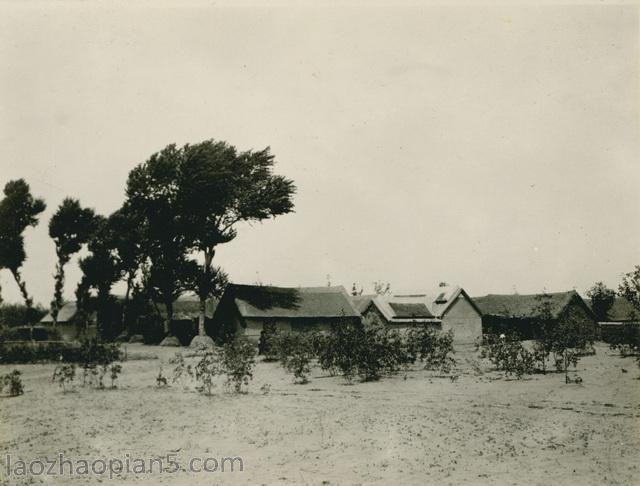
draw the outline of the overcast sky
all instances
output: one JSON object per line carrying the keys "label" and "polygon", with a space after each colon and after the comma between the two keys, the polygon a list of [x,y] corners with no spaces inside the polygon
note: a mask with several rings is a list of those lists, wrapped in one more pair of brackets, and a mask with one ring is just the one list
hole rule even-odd
{"label": "overcast sky", "polygon": [[[395,291],[424,291],[443,281],[463,285],[471,294],[552,291],[576,288],[582,292],[598,279],[616,288],[622,274],[640,262],[638,9],[634,7],[364,7],[272,8],[153,4],[48,3],[0,3],[0,184],[22,176],[48,205],[38,227],[26,231],[27,253],[24,276],[37,301],[48,305],[53,292],[54,245],[47,235],[47,220],[66,195],[106,215],[121,205],[128,171],[167,144],[193,142],[209,138],[225,140],[242,150],[270,146],[277,159],[276,171],[293,179],[297,185],[296,212],[240,231],[236,240],[220,248],[215,258],[235,282],[290,286],[336,284],[370,286],[374,280],[389,281]],[[20,299],[9,271],[1,271],[0,280],[5,301]],[[71,299],[79,276],[76,257],[69,266],[65,295]]]}

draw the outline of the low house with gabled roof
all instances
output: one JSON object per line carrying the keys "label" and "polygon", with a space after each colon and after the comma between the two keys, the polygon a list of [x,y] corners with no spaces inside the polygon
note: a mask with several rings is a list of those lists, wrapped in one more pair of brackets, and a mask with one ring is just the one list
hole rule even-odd
{"label": "low house with gabled roof", "polygon": [[[607,312],[606,318],[597,322],[600,329],[600,336],[603,341],[608,342],[615,342],[620,336],[624,334],[626,328],[630,327],[640,327],[640,312],[625,298],[621,296],[616,296],[611,307]],[[592,309],[592,304],[591,299],[585,299],[585,303]]]}
{"label": "low house with gabled roof", "polygon": [[597,322],[590,308],[575,290],[563,292],[524,295],[518,294],[491,294],[481,297],[475,297],[474,300],[482,312],[483,330],[486,334],[516,333],[523,339],[535,339],[541,336],[540,321],[545,309],[549,312],[551,321],[559,322],[564,319],[570,318],[575,319],[585,327],[585,332],[595,333]]}
{"label": "low house with gabled roof", "polygon": [[376,318],[381,322],[395,329],[404,330],[416,326],[427,325],[436,329],[441,329],[442,322],[433,315],[422,297],[418,296],[412,296],[398,297],[386,295],[363,295],[351,297],[355,307],[356,307],[365,319],[369,319]]}
{"label": "low house with gabled roof", "polygon": [[[58,312],[57,321],[55,328],[61,339],[65,341],[73,341],[81,339],[85,337],[91,337],[95,336],[97,332],[96,321],[96,312],[93,312],[84,319],[79,319],[77,305],[76,301],[70,301],[63,304]],[[40,320],[40,324],[53,327],[53,317],[50,311]]]}
{"label": "low house with gabled roof", "polygon": [[267,286],[229,284],[221,298],[213,317],[213,329],[209,330],[209,334],[218,335],[227,335],[231,333],[242,334],[254,340],[258,339],[266,324],[275,326],[277,330],[288,331],[327,330],[334,324],[360,323],[362,318],[350,300],[343,286],[319,287],[303,287],[291,288]]}
{"label": "low house with gabled roof", "polygon": [[454,342],[460,344],[472,343],[482,338],[482,319],[480,311],[474,302],[464,289],[459,286],[441,285],[432,292],[409,294],[403,294],[368,296],[355,296],[351,298],[355,306],[365,318],[374,315],[383,322],[394,327],[406,327],[425,324],[444,331],[451,330],[454,334]]}

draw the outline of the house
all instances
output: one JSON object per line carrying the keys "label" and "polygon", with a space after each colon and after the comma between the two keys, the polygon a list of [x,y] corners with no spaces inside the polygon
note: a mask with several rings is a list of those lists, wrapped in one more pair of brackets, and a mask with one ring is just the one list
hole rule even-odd
{"label": "house", "polygon": [[[598,325],[600,329],[601,339],[606,342],[612,342],[616,340],[616,335],[621,335],[628,326],[640,326],[640,312],[625,298],[620,296],[616,296],[612,306],[607,313],[606,319],[598,322]],[[585,303],[592,309],[592,303],[590,299],[585,299]]]}
{"label": "house", "polygon": [[365,319],[377,318],[381,322],[395,329],[402,330],[406,330],[412,327],[426,324],[436,329],[441,329],[441,320],[436,318],[429,309],[422,296],[407,296],[399,297],[384,295],[360,295],[351,298],[355,308],[360,312]]}
{"label": "house", "polygon": [[353,306],[343,286],[321,287],[306,287],[290,288],[267,286],[229,284],[221,298],[213,317],[213,328],[208,330],[209,335],[227,335],[231,333],[243,334],[254,340],[258,340],[261,332],[266,324],[270,324],[283,331],[328,330],[332,324],[361,322],[361,315]]}
{"label": "house", "polygon": [[540,318],[545,309],[550,313],[551,320],[557,322],[569,318],[577,319],[585,328],[586,332],[594,333],[597,327],[597,322],[591,310],[577,292],[572,290],[564,292],[525,295],[515,294],[502,295],[492,294],[474,299],[482,313],[483,332],[486,334],[491,333],[518,333],[522,339],[536,339],[541,335]]}
{"label": "house", "polygon": [[[65,341],[72,341],[77,340],[83,337],[92,337],[96,335],[96,313],[94,312],[89,315],[86,323],[79,320],[77,305],[75,301],[71,301],[63,304],[58,312],[56,330],[59,334],[61,339]],[[50,312],[40,320],[40,324],[47,326],[53,326],[53,318]]]}
{"label": "house", "polygon": [[365,318],[370,315],[375,315],[384,322],[395,327],[405,327],[422,323],[426,323],[445,331],[453,330],[455,343],[460,344],[472,343],[481,338],[482,334],[482,319],[480,311],[474,302],[463,288],[458,286],[442,285],[432,292],[411,294],[398,294],[390,296],[358,296],[352,297],[354,305],[362,314]]}

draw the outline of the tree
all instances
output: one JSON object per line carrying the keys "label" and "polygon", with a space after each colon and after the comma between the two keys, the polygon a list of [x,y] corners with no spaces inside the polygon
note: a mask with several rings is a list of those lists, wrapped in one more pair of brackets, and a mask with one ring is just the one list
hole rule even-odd
{"label": "tree", "polygon": [[545,290],[543,293],[536,295],[536,305],[534,311],[535,335],[537,338],[534,345],[533,356],[535,360],[539,363],[544,374],[546,374],[547,364],[548,358],[552,351],[554,346],[553,339],[553,331],[558,319],[554,318],[552,306],[551,297]]}
{"label": "tree", "polygon": [[640,265],[636,265],[633,271],[625,274],[621,283],[619,286],[618,291],[619,295],[625,298],[640,312]]}
{"label": "tree", "polygon": [[113,332],[108,323],[111,317],[110,312],[114,303],[110,292],[113,285],[120,277],[120,267],[114,251],[114,232],[109,224],[109,220],[101,216],[94,216],[93,226],[94,230],[87,241],[90,254],[79,261],[79,265],[83,275],[76,291],[78,306],[86,313],[89,309],[90,293],[92,289],[96,291],[95,305],[99,332],[102,337],[112,337]]}
{"label": "tree", "polygon": [[382,281],[374,281],[373,284],[374,293],[378,295],[390,295],[391,293],[391,284],[387,282],[388,283],[386,283]]}
{"label": "tree", "polygon": [[170,323],[173,317],[173,304],[178,297],[192,285],[196,271],[197,264],[187,258],[193,242],[187,240],[182,215],[179,209],[180,176],[182,168],[183,152],[174,145],[169,145],[132,170],[129,175],[126,188],[127,200],[125,204],[137,219],[140,232],[140,246],[143,275],[143,284],[155,303],[163,303],[166,309],[166,318],[164,322],[164,333],[170,335]]}
{"label": "tree", "polygon": [[121,324],[130,332],[130,323],[128,323],[128,316],[130,297],[135,284],[136,278],[144,259],[144,254],[142,249],[143,237],[140,227],[140,219],[132,209],[131,206],[125,205],[110,215],[108,219],[110,234],[111,245],[117,256],[120,273],[120,277],[124,279],[126,283],[126,288],[124,302],[122,307]]}
{"label": "tree", "polygon": [[78,200],[70,198],[65,198],[49,221],[49,236],[54,240],[57,259],[55,276],[54,297],[51,303],[51,311],[54,327],[57,323],[58,313],[63,304],[63,295],[65,276],[64,266],[70,261],[72,255],[78,252],[88,240],[94,228],[95,220],[95,214],[93,210],[88,208],[82,208]]}
{"label": "tree", "polygon": [[274,158],[269,148],[259,151],[237,152],[236,148],[225,142],[208,140],[194,145],[186,145],[181,149],[182,161],[179,186],[180,218],[192,249],[199,253],[202,259],[201,274],[197,291],[200,301],[199,324],[199,336],[205,336],[205,307],[207,298],[217,293],[221,286],[220,270],[212,265],[217,246],[231,241],[237,236],[236,225],[242,222],[257,222],[291,212],[293,208],[292,196],[295,192],[293,181],[272,173]]}
{"label": "tree", "polygon": [[567,314],[561,317],[550,332],[550,341],[552,345],[552,351],[557,358],[556,363],[557,368],[565,373],[565,383],[569,383],[568,372],[569,363],[576,366],[580,356],[580,351],[585,349],[589,345],[593,344],[595,337],[593,327],[584,322],[582,315],[571,310]]}
{"label": "tree", "polygon": [[4,197],[0,203],[0,270],[4,268],[10,271],[20,290],[26,305],[30,311],[33,307],[33,300],[29,295],[25,283],[22,279],[20,270],[26,259],[23,234],[26,228],[36,226],[38,222],[38,215],[46,209],[46,205],[42,199],[36,199],[31,195],[29,185],[22,179],[7,182],[4,188]]}
{"label": "tree", "polygon": [[591,300],[591,308],[598,321],[604,321],[608,320],[608,313],[613,305],[615,300],[615,291],[609,288],[602,282],[597,282],[587,291],[587,295]]}

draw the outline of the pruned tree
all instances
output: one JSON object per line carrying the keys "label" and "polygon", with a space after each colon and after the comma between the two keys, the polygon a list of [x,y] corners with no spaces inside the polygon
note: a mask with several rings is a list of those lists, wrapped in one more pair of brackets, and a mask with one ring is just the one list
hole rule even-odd
{"label": "pruned tree", "polygon": [[185,145],[182,149],[182,163],[179,188],[181,220],[192,249],[199,253],[202,260],[198,290],[200,303],[199,336],[205,336],[205,314],[206,298],[219,292],[221,279],[215,277],[221,273],[213,264],[216,249],[218,245],[232,241],[237,236],[236,225],[242,222],[257,222],[291,212],[293,208],[292,197],[296,190],[292,181],[282,176],[273,174],[274,157],[269,148],[259,151],[237,152],[236,148],[226,142],[208,140],[194,145]]}
{"label": "pruned tree", "polygon": [[604,321],[608,320],[608,314],[614,303],[616,294],[614,290],[609,288],[602,282],[597,282],[587,291],[587,295],[591,300],[591,308],[598,321]]}
{"label": "pruned tree", "polygon": [[38,217],[46,208],[46,204],[42,199],[34,198],[31,194],[29,185],[22,179],[7,182],[4,188],[4,197],[0,202],[0,269],[8,269],[14,278],[29,311],[33,308],[33,301],[28,292],[20,271],[26,259],[23,234],[26,228],[36,226],[38,222]]}
{"label": "pruned tree", "polygon": [[54,297],[51,303],[51,311],[54,327],[57,323],[57,318],[59,311],[63,304],[63,297],[65,278],[65,266],[70,260],[73,254],[77,253],[88,240],[94,228],[96,218],[93,210],[89,208],[82,208],[78,200],[71,198],[65,198],[49,221],[49,236],[54,240],[57,259],[55,275]]}

